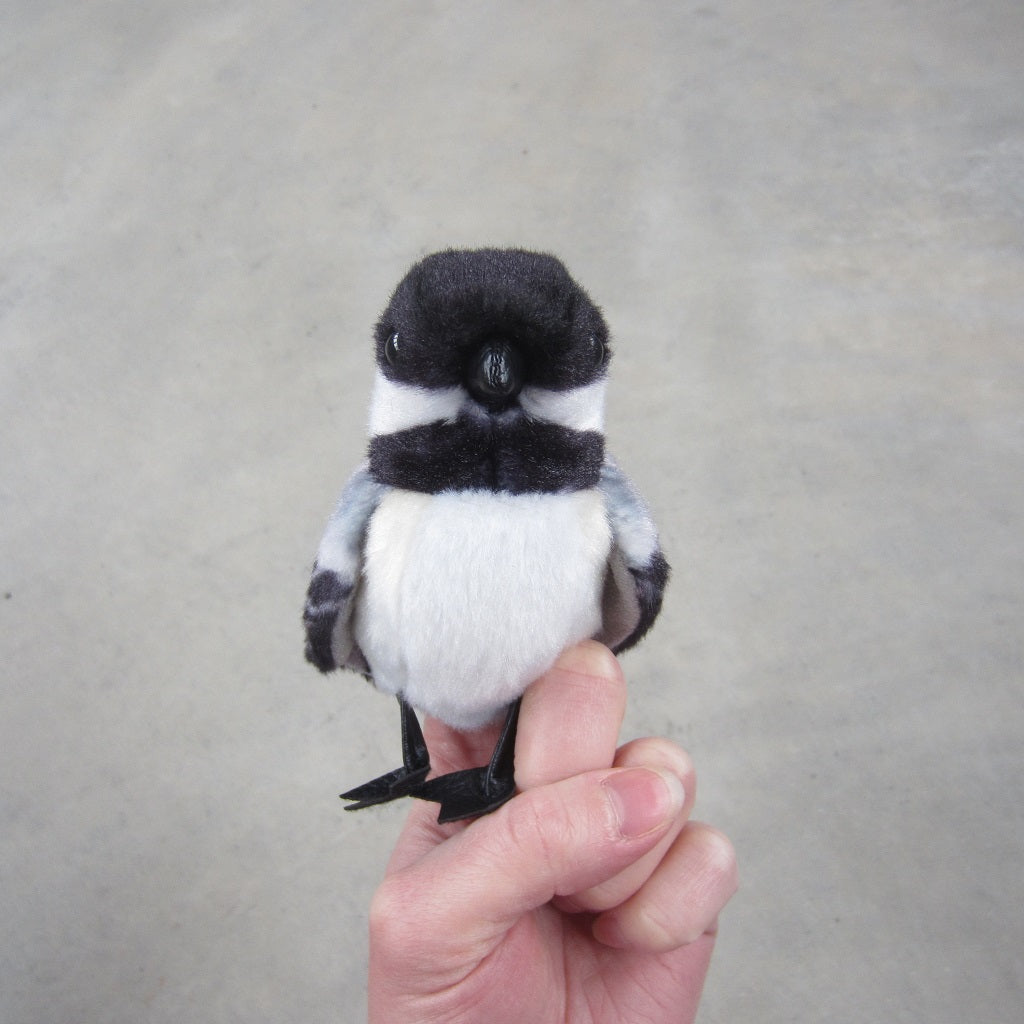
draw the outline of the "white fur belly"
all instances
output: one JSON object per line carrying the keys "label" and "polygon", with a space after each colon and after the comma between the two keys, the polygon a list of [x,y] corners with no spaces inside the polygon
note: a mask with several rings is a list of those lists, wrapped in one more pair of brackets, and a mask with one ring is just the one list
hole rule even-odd
{"label": "white fur belly", "polygon": [[386,495],[371,520],[366,541],[363,585],[355,615],[355,636],[371,666],[375,684],[388,693],[401,693],[409,703],[459,728],[472,729],[487,723],[551,665],[565,647],[597,632],[601,623],[600,601],[611,537],[602,497],[597,491],[519,495],[465,492],[430,495],[396,490]]}

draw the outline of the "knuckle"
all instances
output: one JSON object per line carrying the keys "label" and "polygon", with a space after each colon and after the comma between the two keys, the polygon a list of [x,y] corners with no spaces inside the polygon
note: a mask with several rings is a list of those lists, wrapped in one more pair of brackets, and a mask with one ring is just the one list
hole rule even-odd
{"label": "knuckle", "polygon": [[519,850],[533,850],[546,863],[551,863],[555,856],[556,848],[552,833],[555,824],[556,816],[551,806],[552,802],[539,793],[531,793],[528,799],[520,799],[509,804],[505,822],[504,839],[512,847]]}
{"label": "knuckle", "polygon": [[702,916],[698,918],[692,913],[678,922],[675,947],[689,945],[695,942],[708,932],[710,922]]}
{"label": "knuckle", "polygon": [[509,855],[521,862],[524,850],[537,868],[537,879],[556,879],[564,869],[565,851],[572,848],[573,827],[563,802],[541,788],[524,794],[505,805],[504,826],[500,834],[499,844],[506,845]]}
{"label": "knuckle", "polygon": [[662,908],[648,906],[637,909],[634,927],[643,937],[643,947],[650,952],[667,952],[696,940],[702,931],[684,917],[680,919],[667,918]]}
{"label": "knuckle", "polygon": [[[632,910],[632,930],[645,948],[662,952],[690,944],[715,929],[718,915],[737,888],[736,854],[732,843],[722,832],[701,823],[694,823],[686,827],[687,835],[681,849],[689,851],[682,859],[675,862],[674,884],[670,892],[663,883],[660,892],[662,898],[637,901]],[[677,874],[685,868],[685,876]]]}
{"label": "knuckle", "polygon": [[643,948],[651,952],[667,952],[695,942],[707,931],[709,922],[706,914],[698,899],[683,906],[645,904],[634,908],[632,930],[638,937]]}

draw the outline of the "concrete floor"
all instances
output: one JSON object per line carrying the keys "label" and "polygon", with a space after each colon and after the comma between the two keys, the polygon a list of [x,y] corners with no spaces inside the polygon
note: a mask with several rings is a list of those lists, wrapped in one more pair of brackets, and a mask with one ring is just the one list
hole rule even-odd
{"label": "concrete floor", "polygon": [[322,679],[303,662],[299,609],[320,526],[363,447],[371,324],[408,263],[444,245],[517,244],[558,252],[604,308],[616,338],[609,443],[655,509],[675,572],[659,627],[624,663],[634,688],[626,733],[667,733],[692,750],[702,779],[698,815],[728,830],[739,851],[744,887],[725,913],[702,1022],[1011,1022],[1024,1001],[1024,347],[1024,7],[1017,0],[651,3],[296,2],[179,4],[14,0],[0,16],[0,401],[3,411],[0,538],[0,1019],[6,1022],[327,1022],[364,1017],[365,909],[403,815],[397,808],[344,816],[336,792],[394,761],[397,738],[391,704],[353,677]]}

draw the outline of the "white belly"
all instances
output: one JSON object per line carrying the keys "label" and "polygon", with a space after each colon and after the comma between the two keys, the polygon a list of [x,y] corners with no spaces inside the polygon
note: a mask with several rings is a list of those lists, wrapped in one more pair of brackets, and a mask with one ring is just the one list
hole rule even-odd
{"label": "white belly", "polygon": [[602,497],[597,491],[519,495],[465,492],[430,495],[397,490],[387,494],[371,518],[365,547],[363,584],[355,613],[355,636],[372,669],[375,685],[459,729],[473,729],[487,723],[551,665],[564,648],[599,631],[601,596],[611,537]]}

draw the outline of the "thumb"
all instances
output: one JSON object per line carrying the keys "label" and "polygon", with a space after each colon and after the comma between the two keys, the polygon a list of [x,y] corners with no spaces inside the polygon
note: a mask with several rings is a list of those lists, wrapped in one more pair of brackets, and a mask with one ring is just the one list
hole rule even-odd
{"label": "thumb", "polygon": [[370,919],[378,942],[398,953],[393,944],[414,939],[408,952],[418,960],[443,955],[456,956],[493,944],[523,915],[549,902],[555,896],[581,891],[613,877],[654,847],[681,811],[685,800],[681,781],[671,774],[641,766],[621,769],[593,771],[522,793],[491,815],[480,819],[432,850],[419,861],[387,877],[375,897]]}

